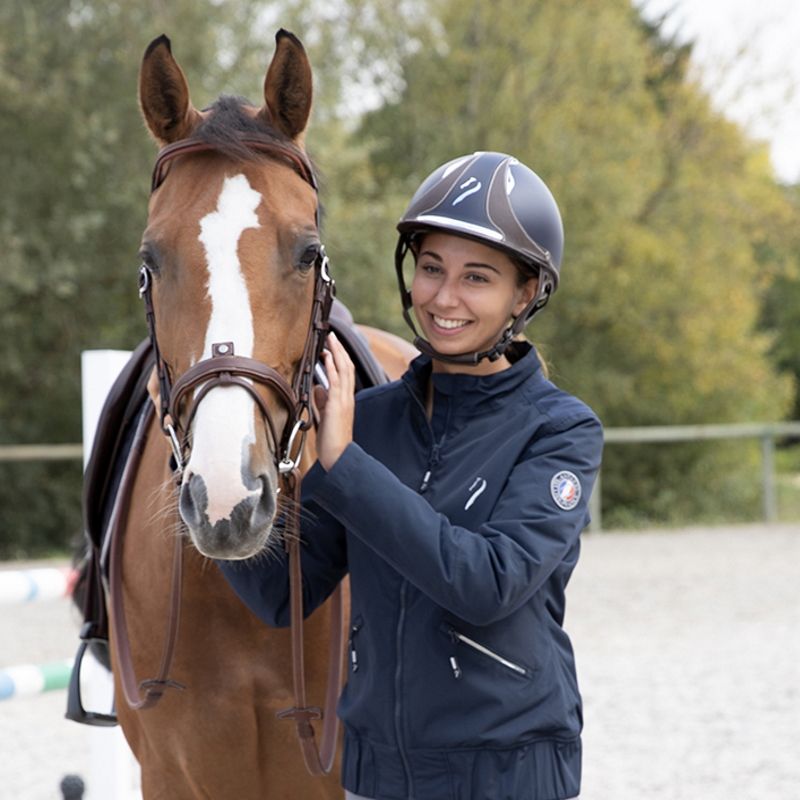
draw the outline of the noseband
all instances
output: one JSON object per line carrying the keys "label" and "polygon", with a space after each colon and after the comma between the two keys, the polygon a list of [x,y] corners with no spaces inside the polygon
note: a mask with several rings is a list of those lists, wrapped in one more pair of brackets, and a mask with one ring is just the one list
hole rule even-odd
{"label": "noseband", "polygon": [[[198,362],[172,383],[169,367],[162,357],[157,338],[155,314],[152,299],[152,272],[146,264],[141,265],[139,275],[139,294],[144,303],[150,338],[155,352],[160,396],[159,414],[161,426],[171,445],[178,481],[182,478],[187,461],[191,425],[200,402],[213,388],[238,385],[250,394],[260,410],[271,435],[277,467],[281,475],[287,475],[299,466],[306,434],[312,425],[311,398],[314,366],[319,359],[329,328],[329,316],[334,290],[325,249],[321,247],[315,263],[315,288],[309,328],[302,356],[291,384],[271,366],[250,358],[235,355],[235,342],[213,343],[211,357]],[[318,188],[312,169],[302,151],[291,146],[270,140],[249,137],[241,139],[248,147],[288,163],[317,192]],[[190,138],[176,142],[162,149],[157,158],[152,175],[152,192],[167,178],[169,161],[179,156],[193,153],[215,151],[214,146],[202,140]],[[257,384],[273,390],[288,413],[287,421],[279,436],[266,401],[256,388]],[[184,415],[183,402],[193,389],[197,389]]]}
{"label": "noseband", "polygon": [[[325,250],[321,247],[315,263],[315,287],[309,328],[300,362],[291,383],[273,367],[251,358],[236,355],[234,342],[212,343],[212,356],[198,362],[174,381],[159,348],[152,294],[153,274],[145,263],[139,270],[139,294],[144,303],[149,333],[155,356],[160,398],[158,408],[161,427],[171,445],[177,481],[181,482],[189,453],[189,433],[199,405],[213,388],[236,385],[249,393],[259,408],[272,438],[275,462],[284,491],[292,500],[285,514],[285,545],[288,555],[295,706],[277,714],[279,718],[294,720],[306,767],[312,775],[329,774],[335,758],[338,725],[335,709],[342,677],[343,631],[343,606],[340,585],[331,596],[331,650],[324,710],[307,705],[303,648],[303,607],[299,544],[300,463],[307,433],[313,423],[311,402],[314,368],[320,357],[328,331],[334,287]],[[124,696],[129,706],[137,711],[153,706],[168,688],[184,688],[168,677],[177,640],[182,572],[182,541],[176,536],[168,624],[158,677],[138,683],[134,674],[122,600],[121,548],[116,536],[111,559],[111,609],[117,634],[117,659]],[[317,193],[318,189],[313,171],[304,153],[291,144],[247,136],[240,141],[254,150],[289,164]],[[161,149],[152,172],[152,192],[167,178],[171,160],[181,155],[213,151],[217,148],[201,139],[187,138]],[[278,433],[268,405],[257,386],[271,390],[289,414],[282,431]],[[324,720],[319,748],[311,720]]]}

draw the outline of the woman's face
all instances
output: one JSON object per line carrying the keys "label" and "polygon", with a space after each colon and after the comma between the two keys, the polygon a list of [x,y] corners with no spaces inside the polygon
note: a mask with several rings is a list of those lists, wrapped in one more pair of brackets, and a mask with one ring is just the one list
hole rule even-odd
{"label": "woman's face", "polygon": [[[419,245],[411,291],[414,312],[424,336],[437,351],[449,355],[485,351],[494,345],[511,319],[522,311],[535,294],[538,282],[534,277],[520,286],[518,267],[501,251],[466,238],[444,233],[433,232],[424,236]],[[482,365],[493,363],[483,360]]]}

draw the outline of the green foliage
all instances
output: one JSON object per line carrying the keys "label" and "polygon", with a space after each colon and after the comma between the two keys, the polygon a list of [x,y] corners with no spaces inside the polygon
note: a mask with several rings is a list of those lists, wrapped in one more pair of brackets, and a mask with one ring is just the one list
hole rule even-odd
{"label": "green foliage", "polygon": [[[31,0],[0,5],[0,168],[4,188],[0,196],[0,250],[3,254],[0,288],[0,437],[1,443],[80,442],[80,351],[90,348],[131,348],[146,334],[136,292],[137,248],[146,213],[150,169],[155,149],[140,119],[136,98],[138,64],[147,42],[164,31],[174,32],[181,60],[202,105],[205,84],[232,86],[218,57],[222,33],[243,22],[235,19],[227,27],[222,24],[227,14],[212,0],[177,0],[170,3]],[[0,482],[0,555],[56,546],[64,547],[80,530],[80,469],[73,465],[59,467],[33,464],[2,466],[6,479]],[[261,78],[256,72],[252,89],[259,90]]]}
{"label": "green foliage", "polygon": [[[567,241],[561,290],[530,330],[559,384],[590,402],[608,426],[781,419],[794,401],[794,378],[800,374],[797,189],[777,186],[763,149],[712,109],[705,94],[687,78],[691,47],[668,40],[625,0],[525,0],[346,0],[330,6],[314,0],[174,0],[168,5],[158,0],[33,0],[0,5],[0,167],[5,183],[0,199],[0,386],[0,443],[76,441],[80,439],[79,352],[92,347],[132,347],[145,333],[135,289],[138,239],[145,219],[149,173],[155,149],[139,119],[135,82],[142,52],[150,39],[166,31],[189,80],[197,107],[207,105],[220,93],[243,94],[257,101],[277,26],[296,31],[309,51],[315,71],[315,110],[307,146],[322,172],[324,235],[341,295],[360,320],[404,334],[393,275],[394,225],[417,184],[440,162],[479,148],[511,152],[534,168],[549,183],[563,211]],[[608,446],[603,477],[606,525],[713,517],[721,511],[744,518],[757,513],[757,447],[705,443],[696,445]],[[78,465],[4,465],[0,491],[0,556],[61,546],[80,528]]]}
{"label": "green foliage", "polygon": [[[424,46],[400,62],[405,89],[397,98],[367,115],[358,135],[373,144],[372,168],[386,193],[406,196],[434,166],[461,153],[490,148],[513,153],[542,174],[562,206],[567,238],[562,287],[546,312],[532,326],[532,334],[550,362],[555,380],[590,403],[608,426],[730,422],[784,418],[793,392],[792,380],[778,375],[769,357],[775,335],[757,326],[766,277],[780,268],[776,252],[785,250],[791,213],[770,172],[765,152],[711,109],[707,96],[685,77],[691,48],[666,41],[625,2],[564,3],[460,2],[440,0],[429,5],[438,22],[417,33]],[[675,521],[720,514],[749,518],[758,506],[752,480],[757,450],[712,442],[689,446],[608,447],[604,475],[605,520],[611,525],[633,520]],[[392,220],[375,219],[373,228],[361,227],[360,237],[375,240]]]}

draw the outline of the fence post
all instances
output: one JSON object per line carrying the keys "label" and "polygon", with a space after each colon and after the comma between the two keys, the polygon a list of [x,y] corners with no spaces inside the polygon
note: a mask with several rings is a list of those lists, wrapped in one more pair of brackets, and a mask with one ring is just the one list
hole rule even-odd
{"label": "fence post", "polygon": [[767,433],[761,438],[762,450],[763,501],[764,517],[767,522],[775,522],[777,519],[777,501],[774,468],[774,439],[771,433]]}

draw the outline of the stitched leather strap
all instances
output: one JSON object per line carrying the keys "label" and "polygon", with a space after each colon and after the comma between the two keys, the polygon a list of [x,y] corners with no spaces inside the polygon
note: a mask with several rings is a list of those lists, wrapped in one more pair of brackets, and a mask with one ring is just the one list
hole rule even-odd
{"label": "stitched leather strap", "polygon": [[140,710],[153,706],[168,688],[186,688],[168,677],[174,656],[180,621],[180,604],[183,560],[182,555],[183,537],[175,536],[167,629],[164,640],[160,665],[156,677],[139,682],[136,677],[131,654],[130,641],[124,609],[122,571],[122,561],[124,522],[128,515],[134,480],[141,460],[148,428],[153,416],[152,404],[148,404],[146,411],[142,416],[123,476],[110,523],[111,550],[109,572],[111,617],[115,634],[116,665],[126,702],[132,709]]}
{"label": "stitched leather strap", "polygon": [[[335,757],[338,734],[338,719],[336,713],[336,706],[343,679],[344,615],[341,584],[337,586],[329,601],[331,605],[330,650],[324,711],[307,705],[304,657],[303,626],[303,594],[298,523],[297,515],[290,512],[287,518],[289,529],[285,540],[289,559],[291,634],[293,665],[293,678],[295,706],[277,713],[279,719],[292,719],[295,723],[297,733],[306,767],[311,774],[316,776],[327,775],[331,771]],[[295,508],[299,508],[300,494],[299,474],[296,469],[285,476],[285,484]],[[322,734],[318,747],[311,721],[321,719],[323,723]]]}
{"label": "stitched leather strap", "polygon": [[[270,156],[286,162],[305,180],[316,190],[318,189],[314,173],[304,153],[290,142],[279,142],[270,138],[251,135],[244,135],[239,138],[241,144]],[[198,138],[189,137],[175,142],[166,146],[159,151],[154,165],[151,182],[151,192],[155,191],[166,179],[166,165],[173,159],[179,156],[194,153],[216,151],[216,146]]]}

